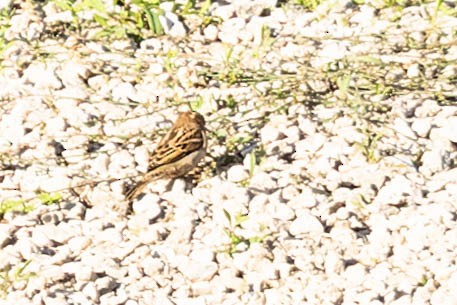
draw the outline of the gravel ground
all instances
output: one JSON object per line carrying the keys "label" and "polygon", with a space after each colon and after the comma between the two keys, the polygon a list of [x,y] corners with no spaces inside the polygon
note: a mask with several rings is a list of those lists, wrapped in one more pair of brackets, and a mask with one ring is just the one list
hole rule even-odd
{"label": "gravel ground", "polygon": [[[233,1],[211,3],[209,15],[220,22],[203,23],[195,14],[181,20],[163,3],[165,36],[141,40],[96,40],[97,27],[71,32],[66,29],[74,17],[59,10],[53,2],[2,2],[0,6],[16,8],[3,34],[0,92],[2,112],[0,124],[1,179],[0,264],[0,304],[139,304],[371,304],[457,304],[457,103],[457,23],[455,3],[435,1],[406,7],[384,6],[382,1],[358,6],[350,1],[326,1],[311,12],[286,2]],[[145,196],[133,204],[133,214],[120,213],[118,208],[125,206],[123,189],[145,171],[149,153],[180,110],[190,105],[206,117],[210,131],[209,153],[194,180],[159,181],[150,185]]]}

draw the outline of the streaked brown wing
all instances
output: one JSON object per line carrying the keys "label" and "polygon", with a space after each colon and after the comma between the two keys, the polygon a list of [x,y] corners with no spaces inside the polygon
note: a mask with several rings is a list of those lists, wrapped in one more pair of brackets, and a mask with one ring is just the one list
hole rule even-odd
{"label": "streaked brown wing", "polygon": [[160,142],[153,153],[150,160],[149,167],[149,171],[153,170],[165,164],[169,164],[175,162],[192,153],[200,149],[204,145],[204,141],[202,132],[205,132],[197,128],[193,128],[189,129],[185,128],[173,128]]}

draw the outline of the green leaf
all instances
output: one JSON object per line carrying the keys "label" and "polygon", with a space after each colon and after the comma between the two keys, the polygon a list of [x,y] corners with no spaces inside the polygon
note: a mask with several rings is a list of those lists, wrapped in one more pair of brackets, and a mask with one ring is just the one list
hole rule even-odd
{"label": "green leaf", "polygon": [[235,216],[235,222],[236,226],[237,226],[248,219],[248,216],[246,215],[242,215],[244,214],[237,213]]}
{"label": "green leaf", "polygon": [[232,223],[231,216],[226,209],[223,209],[224,214],[230,225]]}
{"label": "green leaf", "polygon": [[72,2],[67,0],[55,0],[55,2],[56,6],[62,10],[66,10],[64,11],[70,10],[71,12],[72,8]]}
{"label": "green leaf", "polygon": [[337,85],[343,96],[347,94],[348,91],[351,78],[351,75],[347,74],[337,79]]}
{"label": "green leaf", "polygon": [[195,111],[199,110],[203,104],[204,101],[202,96],[198,96],[195,100],[190,102],[191,109]]}
{"label": "green leaf", "polygon": [[201,6],[199,14],[202,15],[206,15],[208,12],[211,5],[211,0],[206,0]]}
{"label": "green leaf", "polygon": [[107,27],[108,25],[108,23],[106,19],[97,14],[94,14],[93,19],[94,17],[94,21],[98,23],[100,25],[104,27]]}
{"label": "green leaf", "polygon": [[115,29],[113,33],[114,38],[118,39],[127,37],[127,34],[125,29],[121,27],[119,27]]}
{"label": "green leaf", "polygon": [[24,271],[27,266],[31,263],[31,260],[27,260],[21,267],[17,268],[17,270],[15,272],[15,277],[20,277]]}
{"label": "green leaf", "polygon": [[151,30],[157,35],[163,35],[164,33],[164,31],[159,19],[159,16],[157,12],[150,10],[145,10],[147,13],[148,24]]}
{"label": "green leaf", "polygon": [[51,194],[49,193],[42,193],[38,195],[38,199],[42,202],[42,204],[48,205],[60,202],[60,201],[62,198],[62,196],[58,193]]}
{"label": "green leaf", "polygon": [[380,65],[383,63],[382,60],[377,57],[366,55],[362,55],[360,56],[354,56],[348,57],[348,60],[356,62],[362,62],[371,63],[376,65]]}
{"label": "green leaf", "polygon": [[144,12],[148,26],[149,29],[153,30],[155,25],[154,24],[154,20],[152,14],[152,12],[150,10],[146,9],[145,8]]}
{"label": "green leaf", "polygon": [[97,11],[102,13],[106,13],[106,9],[104,4],[102,0],[84,0],[83,4],[90,8],[97,10]]}
{"label": "green leaf", "polygon": [[195,7],[195,0],[188,0],[185,5],[182,11],[182,12],[184,15],[189,13],[191,9]]}
{"label": "green leaf", "polygon": [[254,174],[255,166],[257,165],[256,162],[256,157],[254,149],[250,154],[249,172],[251,179]]}

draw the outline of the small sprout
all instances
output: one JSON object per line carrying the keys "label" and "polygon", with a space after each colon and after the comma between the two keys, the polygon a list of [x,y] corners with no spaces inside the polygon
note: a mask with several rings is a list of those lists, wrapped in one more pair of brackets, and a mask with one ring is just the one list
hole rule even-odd
{"label": "small sprout", "polygon": [[27,213],[31,211],[35,208],[33,204],[28,204],[25,200],[21,199],[17,199],[19,200],[7,200],[3,201],[0,205],[0,216],[3,216],[5,213],[10,212],[18,212]]}
{"label": "small sprout", "polygon": [[236,229],[241,227],[241,223],[245,222],[249,216],[237,213],[233,218],[227,210],[223,209],[224,216],[225,216],[229,223],[229,227],[224,228],[225,234],[229,237],[230,243],[223,251],[227,253],[231,256],[235,253],[240,252],[247,251],[252,243],[263,242],[268,235],[251,237],[252,238],[247,238],[235,232]]}
{"label": "small sprout", "polygon": [[249,167],[249,173],[251,179],[253,177],[255,168],[257,164],[257,160],[256,155],[254,150],[250,152],[250,157],[249,162],[250,160]]}
{"label": "small sprout", "polygon": [[18,267],[12,273],[10,265],[0,271],[0,297],[5,297],[8,293],[10,288],[17,282],[24,281],[28,282],[29,278],[36,276],[36,272],[30,272],[28,273],[24,272],[27,267],[31,262],[31,260],[27,260],[23,265]]}
{"label": "small sprout", "polygon": [[204,102],[204,101],[203,97],[199,95],[200,96],[197,96],[195,100],[191,101],[190,104],[192,110],[197,111],[201,108]]}
{"label": "small sprout", "polygon": [[45,205],[49,205],[59,203],[62,199],[62,198],[61,194],[57,193],[52,194],[48,193],[42,193],[38,195],[38,199]]}

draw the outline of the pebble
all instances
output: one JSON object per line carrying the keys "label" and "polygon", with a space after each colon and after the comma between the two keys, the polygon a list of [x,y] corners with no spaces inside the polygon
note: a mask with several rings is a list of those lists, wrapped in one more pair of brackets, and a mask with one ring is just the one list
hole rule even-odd
{"label": "pebble", "polygon": [[379,191],[373,203],[377,204],[388,205],[386,204],[394,205],[398,205],[403,204],[407,197],[414,195],[418,190],[415,189],[410,180],[403,176],[399,175],[395,177],[383,187]]}
{"label": "pebble", "polygon": [[243,181],[249,178],[249,174],[247,170],[245,169],[243,165],[234,165],[236,166],[232,166],[227,172],[227,179],[232,182],[236,182],[235,183]]}
{"label": "pebble", "polygon": [[220,17],[223,20],[229,20],[233,17],[235,13],[235,9],[233,5],[229,4],[227,5],[222,5],[217,7],[212,11],[212,15],[216,17]]}
{"label": "pebble", "polygon": [[198,260],[194,260],[190,259],[191,260],[186,260],[178,266],[178,270],[191,281],[195,282],[200,281],[206,281],[211,279],[217,272],[218,266],[215,262],[206,262]]}
{"label": "pebble", "polygon": [[426,118],[418,118],[414,120],[411,126],[411,129],[419,136],[425,138],[427,137],[432,126],[431,121],[430,119]]}
{"label": "pebble", "polygon": [[211,24],[204,28],[203,32],[206,39],[210,41],[214,41],[217,39],[219,31],[217,27]]}
{"label": "pebble", "polygon": [[308,213],[300,216],[293,220],[289,228],[289,232],[294,236],[299,236],[305,234],[311,234],[314,236],[318,236],[323,233],[324,229],[321,222],[314,216]]}

